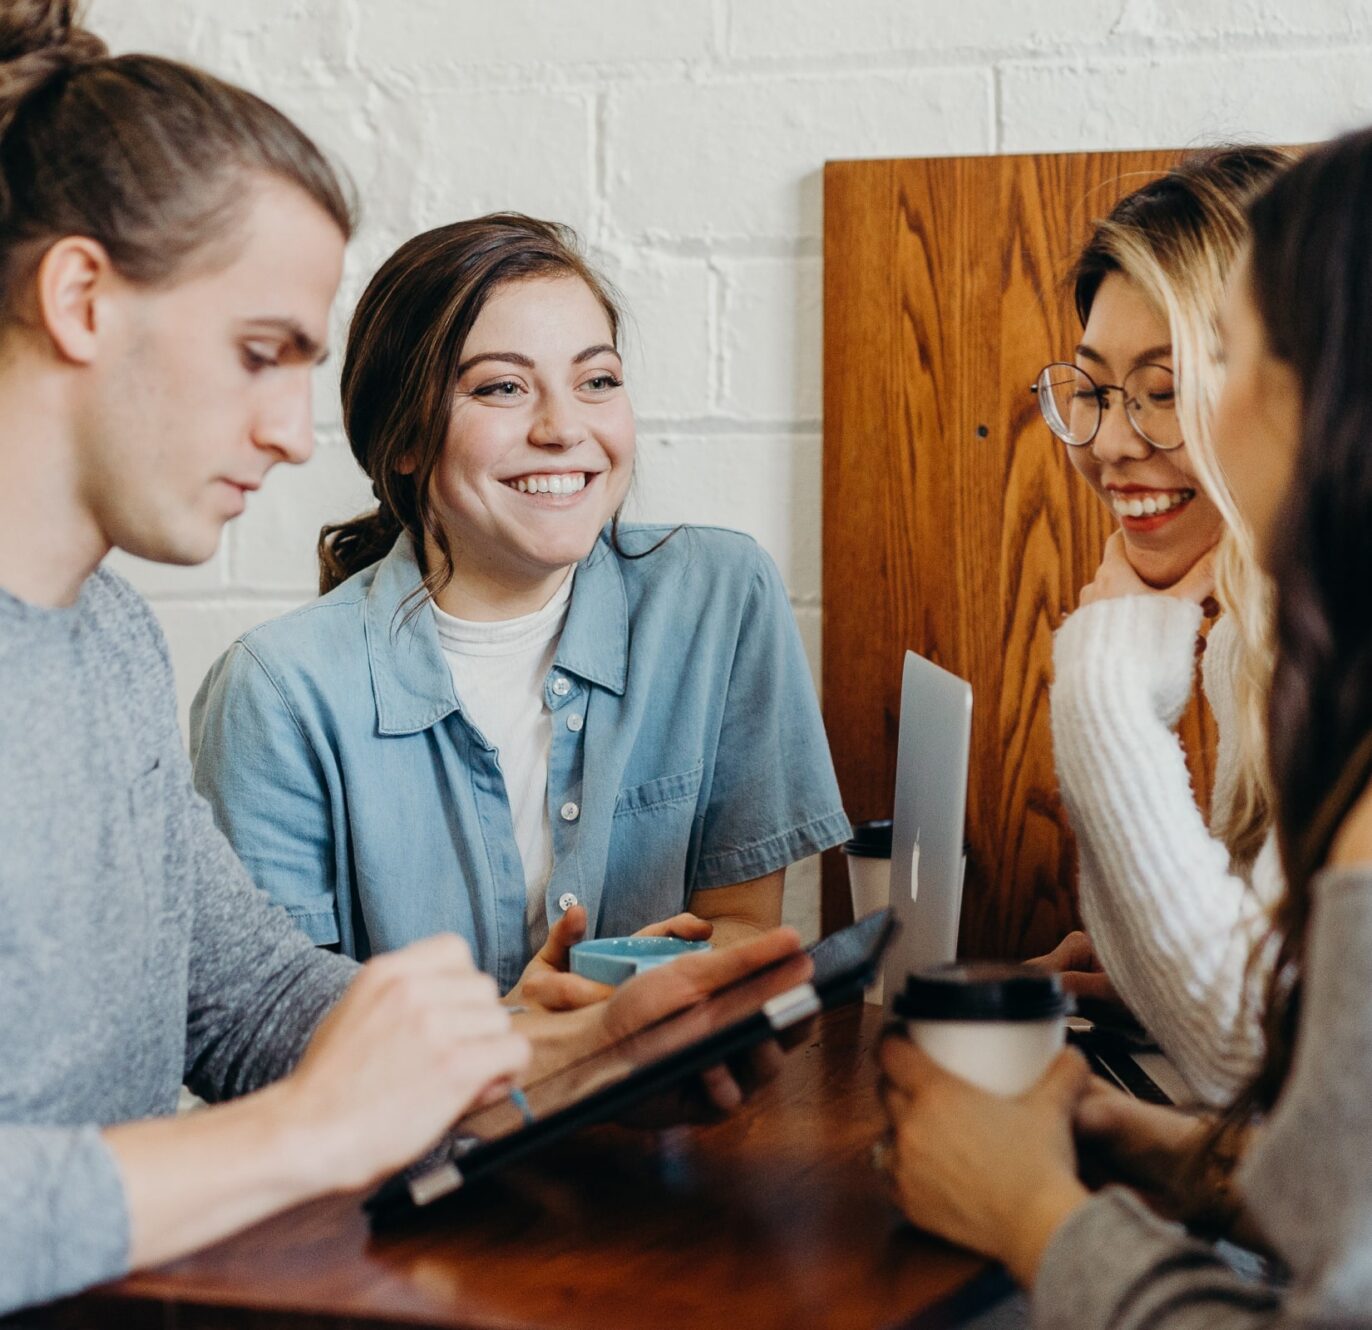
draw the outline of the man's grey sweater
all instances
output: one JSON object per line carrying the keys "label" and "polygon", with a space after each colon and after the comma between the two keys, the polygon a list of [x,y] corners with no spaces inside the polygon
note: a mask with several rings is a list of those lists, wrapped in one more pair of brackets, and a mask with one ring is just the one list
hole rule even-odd
{"label": "man's grey sweater", "polygon": [[183,1080],[205,1099],[219,1100],[251,1091],[285,1074],[355,971],[350,961],[317,951],[253,885],[194,791],[175,716],[173,683],[165,644],[147,605],[120,578],[101,570],[88,579],[75,607],[53,610],[33,608],[0,591],[0,1314],[118,1275],[128,1265],[129,1227],[121,1181],[100,1126],[174,1111]]}

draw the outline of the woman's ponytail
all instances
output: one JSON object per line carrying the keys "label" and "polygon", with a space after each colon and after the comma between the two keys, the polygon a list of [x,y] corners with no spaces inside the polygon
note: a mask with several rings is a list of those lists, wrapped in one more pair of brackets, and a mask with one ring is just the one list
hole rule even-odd
{"label": "woman's ponytail", "polygon": [[317,546],[320,569],[320,594],[328,593],[357,572],[383,558],[390,550],[404,528],[399,519],[383,507],[379,506],[370,512],[340,523],[325,525],[321,530]]}

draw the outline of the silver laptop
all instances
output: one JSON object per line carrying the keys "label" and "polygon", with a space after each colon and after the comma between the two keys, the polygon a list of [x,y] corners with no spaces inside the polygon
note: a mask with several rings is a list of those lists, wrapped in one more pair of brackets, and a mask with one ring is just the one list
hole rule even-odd
{"label": "silver laptop", "polygon": [[[891,907],[902,928],[888,952],[883,974],[886,1011],[910,972],[956,959],[965,862],[964,833],[973,694],[969,683],[913,652],[906,653],[903,673],[892,835]],[[1163,1103],[1182,1103],[1192,1098],[1178,1072],[1158,1049],[1143,1047],[1081,1016],[1069,1018],[1073,1038],[1097,1072],[1136,1097]]]}
{"label": "silver laptop", "polygon": [[901,928],[886,957],[884,991],[887,1008],[910,972],[956,959],[962,887],[964,827],[971,728],[972,691],[969,683],[915,653],[906,653],[903,673],[892,833],[891,906]]}

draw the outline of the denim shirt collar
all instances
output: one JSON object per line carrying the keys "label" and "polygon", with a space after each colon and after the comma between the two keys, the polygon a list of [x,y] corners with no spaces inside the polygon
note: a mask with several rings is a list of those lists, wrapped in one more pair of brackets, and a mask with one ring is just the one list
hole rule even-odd
{"label": "denim shirt collar", "polygon": [[604,528],[588,556],[578,566],[568,614],[555,658],[555,666],[622,697],[626,689],[629,645],[629,608],[622,570],[611,544],[610,527]]}
{"label": "denim shirt collar", "polygon": [[[422,579],[410,535],[404,532],[381,561],[365,598],[364,629],[380,735],[404,735],[425,730],[459,709],[449,667],[439,643],[433,616],[419,599],[419,611],[411,615],[413,593],[421,589]],[[624,692],[627,678],[629,624],[627,598],[622,574],[610,544],[608,526],[579,566],[568,615],[554,662],[557,667],[621,696]]]}

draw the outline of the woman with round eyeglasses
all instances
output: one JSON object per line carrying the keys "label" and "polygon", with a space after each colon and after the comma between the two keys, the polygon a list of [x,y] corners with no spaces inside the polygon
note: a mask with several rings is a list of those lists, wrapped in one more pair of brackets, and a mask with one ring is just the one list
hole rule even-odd
{"label": "woman with round eyeglasses", "polygon": [[[1073,972],[1069,983],[1083,994],[1118,995],[1158,1041],[1199,1101],[1222,1103],[1249,1074],[1262,1048],[1248,958],[1265,930],[1266,910],[1283,888],[1263,773],[1266,596],[1209,446],[1209,417],[1221,383],[1214,330],[1224,279],[1244,240],[1242,211],[1248,197],[1279,171],[1287,159],[1277,149],[1241,148],[1202,153],[1126,197],[1096,229],[1075,263],[1074,294],[1083,329],[1073,362],[1049,363],[1033,386],[1044,420],[1118,521],[1097,574],[1055,637],[1051,706],[1057,778],[1080,849],[1079,895],[1086,934],[1074,933],[1039,963]],[[1220,736],[1209,821],[1198,806],[1175,728],[1190,699],[1199,633],[1220,602],[1226,610],[1210,633],[1202,664],[1203,684]]]}
{"label": "woman with round eyeglasses", "polygon": [[[1031,1324],[1039,1330],[1372,1330],[1372,1071],[1372,670],[1372,624],[1365,591],[1372,572],[1368,517],[1372,502],[1372,279],[1367,218],[1372,206],[1372,128],[1327,143],[1297,162],[1251,205],[1251,245],[1233,269],[1223,313],[1227,376],[1214,414],[1217,451],[1274,590],[1270,742],[1276,813],[1289,882],[1271,923],[1276,955],[1263,1001],[1267,1044],[1260,1068],[1222,1115],[1208,1118],[1134,1100],[1091,1075],[1075,1052],[1063,1052],[1035,1088],[1016,1098],[994,1096],[956,1079],[901,1037],[882,1042],[883,1098],[893,1131],[883,1159],[904,1211],[922,1227],[1000,1260],[1033,1295]],[[1271,1257],[1263,1271],[1243,1272],[1206,1240],[1221,1234]],[[1094,1174],[1116,1183],[1090,1192],[1077,1175],[1080,1145],[1091,1146]]]}
{"label": "woman with round eyeglasses", "polygon": [[1134,366],[1119,385],[1100,383],[1085,369],[1070,363],[1055,362],[1044,368],[1034,386],[1045,419],[1056,436],[1071,447],[1089,447],[1098,435],[1113,392],[1119,394],[1119,400],[1134,431],[1153,449],[1168,451],[1181,447],[1183,441],[1176,406],[1174,373],[1169,365],[1145,363]]}
{"label": "woman with round eyeglasses", "polygon": [[[1183,580],[1216,546],[1224,528],[1220,513],[1189,472],[1176,396],[1172,343],[1165,315],[1155,307],[1142,285],[1120,269],[1086,278],[1096,286],[1085,294],[1083,339],[1075,352],[1085,365],[1054,361],[1043,369],[1033,387],[1043,418],[1056,437],[1068,446],[1070,459],[1120,520],[1121,553],[1136,576],[1149,587],[1163,590]],[[1124,371],[1118,384],[1105,381],[1112,371]],[[1089,245],[1080,262],[1096,262]]]}

